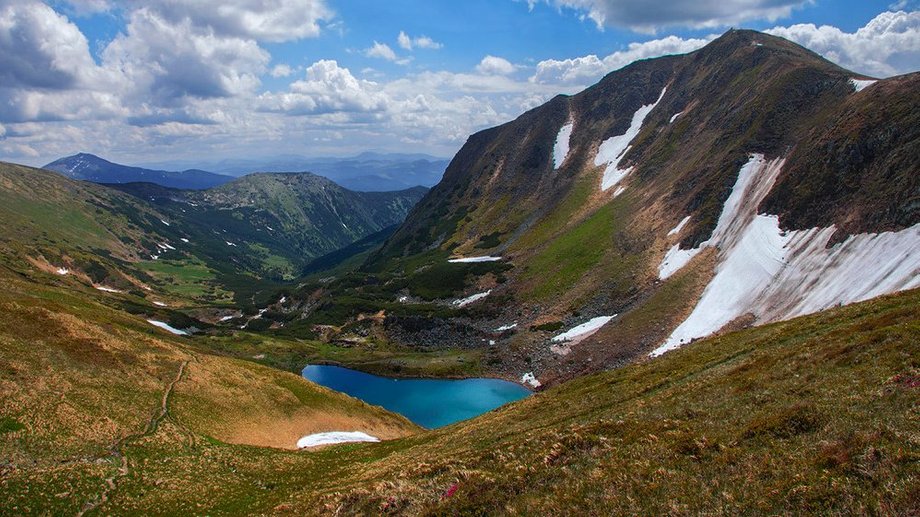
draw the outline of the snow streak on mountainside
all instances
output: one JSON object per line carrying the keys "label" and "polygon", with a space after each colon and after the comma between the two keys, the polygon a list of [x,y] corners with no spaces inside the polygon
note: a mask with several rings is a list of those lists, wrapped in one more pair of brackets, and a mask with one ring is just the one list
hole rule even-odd
{"label": "snow streak on mountainside", "polygon": [[832,247],[827,246],[835,231],[834,227],[784,232],[779,228],[779,217],[752,213],[773,186],[784,162],[781,158],[767,163],[759,154],[741,169],[734,189],[726,204],[712,239],[702,246],[719,246],[719,262],[716,272],[693,311],[651,355],[657,356],[691,341],[717,331],[737,318],[751,313],[759,324],[783,320],[874,297],[920,286],[920,224],[898,232],[853,235]]}
{"label": "snow streak on mountainside", "polygon": [[643,106],[636,111],[632,118],[631,125],[624,134],[607,139],[599,147],[594,162],[596,166],[606,165],[601,186],[602,190],[607,190],[618,183],[629,174],[632,168],[619,168],[620,162],[629,149],[630,145],[642,128],[643,122],[648,115],[657,105],[665,95],[668,88],[664,88],[655,103]]}

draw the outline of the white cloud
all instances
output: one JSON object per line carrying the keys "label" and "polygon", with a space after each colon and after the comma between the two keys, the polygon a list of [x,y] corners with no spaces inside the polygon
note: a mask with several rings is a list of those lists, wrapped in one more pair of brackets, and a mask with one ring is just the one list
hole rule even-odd
{"label": "white cloud", "polygon": [[289,65],[285,64],[279,64],[274,66],[270,72],[270,75],[275,78],[279,78],[288,77],[293,74],[294,70]]}
{"label": "white cloud", "polygon": [[130,96],[137,103],[150,102],[160,105],[172,105],[186,98],[211,98],[232,96],[254,91],[260,84],[258,77],[263,73],[270,60],[270,55],[253,40],[233,37],[222,37],[194,25],[187,19],[174,23],[152,10],[142,8],[131,13],[125,34],[120,34],[103,50],[103,66],[123,72],[131,86]]}
{"label": "white cloud", "polygon": [[680,54],[690,52],[704,46],[717,36],[711,35],[701,39],[683,39],[675,36],[671,36],[642,43],[630,43],[626,50],[618,51],[603,58],[593,55],[560,60],[545,60],[538,63],[531,81],[544,84],[587,85],[592,84],[608,73],[623,67],[637,60],[673,54]]}
{"label": "white cloud", "polygon": [[476,69],[479,73],[486,75],[508,75],[514,73],[516,69],[515,65],[503,58],[490,55],[486,55],[477,66]]}
{"label": "white cloud", "polygon": [[390,99],[380,89],[377,83],[355,78],[347,68],[340,67],[335,60],[321,60],[307,68],[305,79],[292,83],[288,92],[277,94],[268,93],[260,96],[264,110],[292,115],[325,114],[338,112],[345,113],[372,113],[386,111]]}
{"label": "white cloud", "polygon": [[41,2],[25,0],[20,2],[0,2],[0,85],[7,87],[41,88],[61,90],[84,86],[88,79],[87,75],[97,67],[90,55],[87,40],[77,27],[66,18]]}
{"label": "white cloud", "polygon": [[444,46],[440,43],[435,41],[431,38],[423,35],[418,37],[413,38],[403,31],[401,31],[397,37],[397,42],[400,47],[406,50],[412,50],[415,48],[438,50]]}
{"label": "white cloud", "polygon": [[147,9],[158,14],[159,17],[173,24],[181,24],[187,21],[195,27],[207,28],[217,36],[225,36],[274,42],[282,42],[320,36],[320,22],[332,19],[333,13],[323,0],[183,0],[128,0],[127,4],[136,8]]}
{"label": "white cloud", "polygon": [[538,3],[544,2],[559,8],[569,8],[585,14],[601,28],[605,26],[626,27],[639,32],[654,33],[660,28],[670,26],[678,26],[699,28],[710,27],[722,27],[750,20],[767,20],[772,21],[789,16],[793,9],[807,4],[810,0],[527,0],[531,10]]}
{"label": "white cloud", "polygon": [[390,61],[395,61],[398,59],[394,51],[388,45],[374,41],[373,46],[365,50],[364,53],[367,57],[378,58],[384,59]]}
{"label": "white cloud", "polygon": [[839,65],[857,72],[880,77],[885,77],[920,70],[920,11],[908,12],[883,12],[854,33],[846,33],[835,27],[825,25],[818,27],[812,24],[799,24],[788,27],[776,27],[767,31],[771,34],[792,40],[820,54]]}

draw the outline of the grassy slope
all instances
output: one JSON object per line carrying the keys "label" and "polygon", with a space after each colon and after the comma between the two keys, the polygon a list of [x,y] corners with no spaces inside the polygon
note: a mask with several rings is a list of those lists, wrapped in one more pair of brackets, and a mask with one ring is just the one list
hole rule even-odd
{"label": "grassy slope", "polygon": [[[127,478],[115,477],[118,484],[137,475],[138,460],[131,448],[172,428],[178,441],[170,445],[180,449],[199,442],[230,443],[292,448],[300,436],[318,431],[364,429],[382,437],[402,436],[418,429],[407,420],[312,384],[296,375],[248,362],[205,354],[191,346],[191,340],[176,338],[126,314],[100,304],[84,293],[29,281],[0,268],[4,288],[0,294],[0,459],[0,478],[0,513],[31,513],[37,511],[73,513],[102,492],[105,478],[117,474],[123,453],[131,466]],[[154,423],[166,390],[174,381],[175,387],[169,391],[167,414]],[[145,428],[154,432],[145,437]]]}
{"label": "grassy slope", "polygon": [[[653,361],[574,380],[503,409],[445,429],[380,444],[345,445],[308,453],[235,445],[202,437],[185,413],[190,407],[179,381],[173,410],[157,431],[124,448],[134,467],[132,474],[120,480],[103,512],[243,514],[247,513],[379,513],[383,510],[412,514],[503,513],[513,514],[708,513],[873,513],[906,514],[917,511],[920,444],[916,430],[920,375],[920,291],[913,291],[807,317],[707,339]],[[7,509],[74,509],[66,503],[99,488],[102,467],[85,464],[14,470],[5,476],[0,494]],[[5,447],[26,440],[34,427],[1,435]]]}

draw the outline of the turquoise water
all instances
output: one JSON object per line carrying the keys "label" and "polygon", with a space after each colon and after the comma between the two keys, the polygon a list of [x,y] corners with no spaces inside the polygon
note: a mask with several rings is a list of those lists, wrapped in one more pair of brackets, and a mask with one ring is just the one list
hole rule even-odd
{"label": "turquoise water", "polygon": [[471,418],[506,404],[529,396],[531,392],[523,386],[503,380],[479,378],[456,380],[410,379],[386,378],[336,366],[310,365],[303,369],[302,374],[308,380],[403,415],[413,422],[425,428],[433,429]]}

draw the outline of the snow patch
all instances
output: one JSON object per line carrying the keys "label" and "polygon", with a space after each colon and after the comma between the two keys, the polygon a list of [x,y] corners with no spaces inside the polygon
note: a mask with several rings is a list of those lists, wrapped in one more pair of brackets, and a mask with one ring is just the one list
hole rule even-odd
{"label": "snow patch", "polygon": [[490,262],[501,261],[503,257],[489,256],[483,256],[479,257],[475,257],[457,258],[447,260],[450,263],[473,263]]}
{"label": "snow patch", "polygon": [[109,287],[103,286],[93,286],[98,290],[103,292],[112,293],[121,293],[122,291],[114,289]]}
{"label": "snow patch", "polygon": [[503,325],[493,330],[496,332],[502,332],[516,328],[518,324],[515,321],[515,323],[508,325]]}
{"label": "snow patch", "polygon": [[684,250],[679,248],[679,244],[675,244],[672,248],[669,249],[658,268],[659,272],[659,279],[663,280],[666,279],[682,268],[695,256],[704,248],[702,247]]}
{"label": "snow patch", "polygon": [[538,388],[542,385],[539,380],[537,380],[533,372],[526,372],[521,378],[521,383],[530,386],[534,388]]}
{"label": "snow patch", "polygon": [[482,299],[488,296],[492,292],[490,290],[480,293],[474,294],[466,298],[455,300],[451,304],[458,307],[463,307],[470,304]]}
{"label": "snow patch", "polygon": [[671,117],[669,121],[669,124],[673,124],[673,123],[677,118],[683,114],[683,112],[678,112]]}
{"label": "snow patch", "polygon": [[180,240],[184,243],[188,243],[190,242],[189,240],[185,238],[181,238]]}
{"label": "snow patch", "polygon": [[221,317],[219,320],[219,322],[225,322],[235,318],[237,316],[232,315],[228,315],[228,316]]}
{"label": "snow patch", "polygon": [[615,191],[613,194],[613,197],[616,197],[623,193],[626,189],[624,186],[619,186]]}
{"label": "snow patch", "polygon": [[877,82],[876,80],[862,80],[850,78],[850,84],[854,87],[855,92],[859,92]]}
{"label": "snow patch", "polygon": [[837,229],[833,227],[782,232],[777,215],[758,215],[753,212],[774,185],[783,160],[765,163],[759,155],[751,160],[760,164],[755,167],[744,166],[710,241],[719,251],[715,274],[691,313],[651,355],[657,356],[717,331],[739,317],[750,314],[758,324],[783,320],[920,286],[920,224],[897,232],[852,235],[830,248],[826,246]]}
{"label": "snow patch", "polygon": [[152,303],[157,306],[160,307],[166,307],[169,306],[165,303],[158,301],[153,301]]}
{"label": "snow patch", "polygon": [[679,270],[704,248],[714,246],[724,249],[731,247],[738,239],[743,228],[755,217],[756,208],[769,192],[775,180],[785,163],[785,159],[775,159],[767,162],[762,154],[753,154],[745,165],[741,168],[731,193],[724,205],[716,226],[710,238],[694,249],[681,250],[677,244],[668,251],[659,266],[659,279],[664,280]]}
{"label": "snow patch", "polygon": [[155,320],[148,319],[147,322],[157,327],[176,335],[188,335],[188,332],[183,330],[177,329],[164,322]]}
{"label": "snow patch", "polygon": [[619,169],[620,162],[629,149],[631,143],[641,130],[644,121],[648,114],[654,109],[664,96],[667,88],[664,88],[659,97],[654,103],[640,107],[634,114],[630,126],[623,135],[615,136],[607,139],[600,146],[594,161],[595,166],[606,165],[602,181],[601,189],[605,191],[620,182],[633,168]]}
{"label": "snow patch", "polygon": [[61,267],[56,270],[56,274],[63,276],[69,274],[69,269]]}
{"label": "snow patch", "polygon": [[237,246],[236,244],[229,241],[225,241],[228,246],[236,247]]}
{"label": "snow patch", "polygon": [[167,221],[163,220],[161,220],[161,223],[167,226],[172,226]]}
{"label": "snow patch", "polygon": [[570,123],[563,125],[560,129],[556,139],[553,151],[554,169],[558,169],[564,162],[570,150],[570,140],[574,124],[570,122]]}
{"label": "snow patch", "polygon": [[678,225],[667,233],[667,236],[678,235],[680,232],[689,221],[691,218],[691,216],[687,216],[679,222]]}
{"label": "snow patch", "polygon": [[300,449],[332,444],[356,442],[379,442],[379,439],[363,432],[349,432],[335,431],[333,432],[326,432],[307,435],[301,438],[297,442],[297,448]]}
{"label": "snow patch", "polygon": [[552,338],[552,342],[558,342],[571,341],[577,338],[584,338],[596,332],[604,325],[614,318],[616,315],[611,316],[602,316],[593,318],[587,322],[574,327],[563,333]]}

